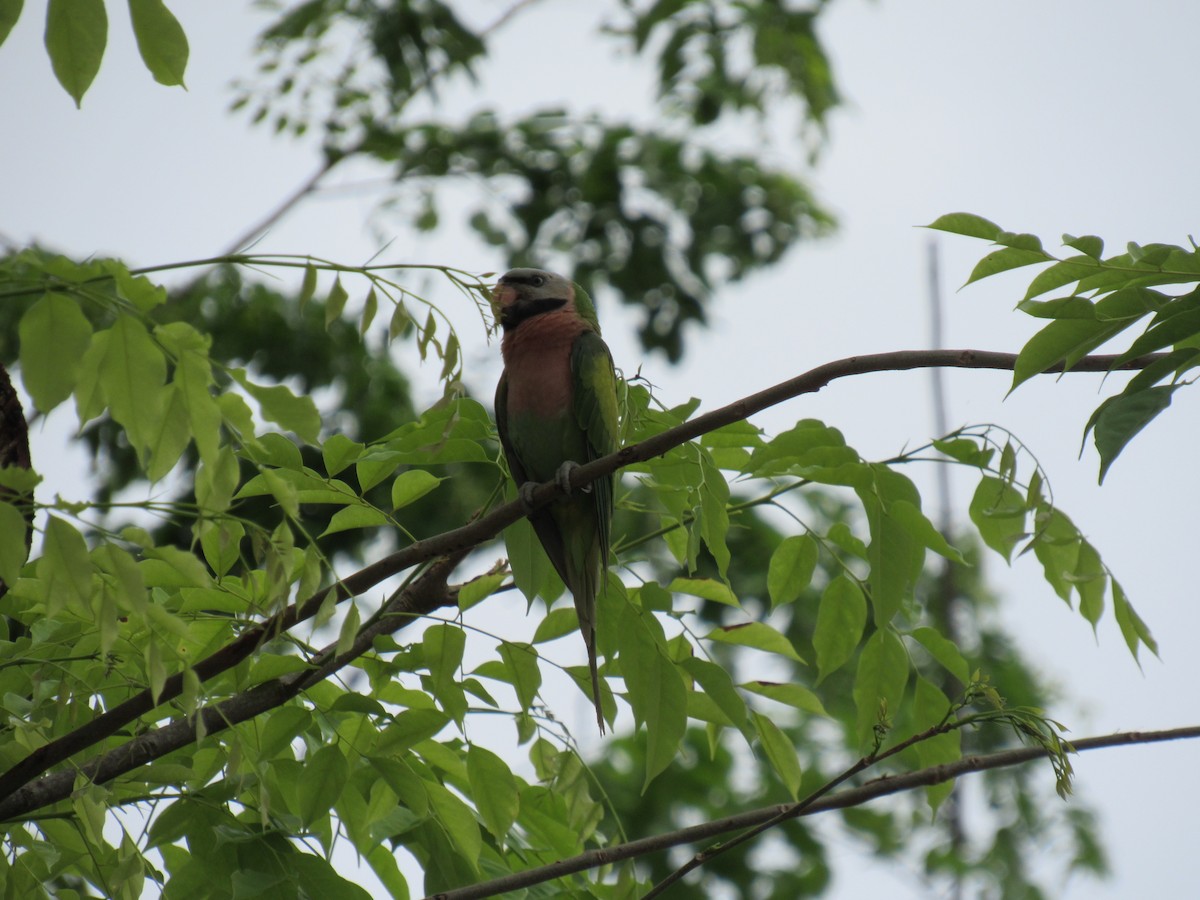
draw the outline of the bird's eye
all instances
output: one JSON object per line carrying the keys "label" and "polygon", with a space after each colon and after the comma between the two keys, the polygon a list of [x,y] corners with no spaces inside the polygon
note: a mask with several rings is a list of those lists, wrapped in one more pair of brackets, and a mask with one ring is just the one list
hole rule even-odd
{"label": "bird's eye", "polygon": [[541,275],[534,275],[530,280],[531,284],[536,287],[540,287],[544,285],[546,279]]}

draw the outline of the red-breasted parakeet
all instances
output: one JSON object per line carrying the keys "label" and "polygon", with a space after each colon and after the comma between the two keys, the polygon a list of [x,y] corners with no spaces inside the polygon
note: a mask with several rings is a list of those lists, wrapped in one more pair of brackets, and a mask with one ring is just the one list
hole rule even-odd
{"label": "red-breasted parakeet", "polygon": [[[499,436],[517,487],[556,479],[564,484],[572,464],[583,464],[618,450],[618,418],[615,374],[610,351],[602,339],[594,308],[586,294],[560,275],[538,269],[517,268],[499,278],[493,300],[503,333],[501,348],[505,368],[497,387],[495,407]],[[606,578],[614,479],[608,475],[531,514],[532,525],[551,562],[571,592],[588,652],[594,702],[601,733],[605,728],[596,656],[596,597]]]}

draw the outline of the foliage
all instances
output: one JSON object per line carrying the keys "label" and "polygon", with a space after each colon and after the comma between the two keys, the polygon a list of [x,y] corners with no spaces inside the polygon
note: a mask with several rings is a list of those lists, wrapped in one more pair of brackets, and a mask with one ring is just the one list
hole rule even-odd
{"label": "foliage", "polygon": [[[1051,497],[1045,475],[1015,438],[994,425],[964,429],[884,461],[864,460],[831,425],[807,419],[775,436],[736,420],[631,465],[618,494],[614,565],[598,616],[607,714],[625,731],[590,765],[556,709],[564,683],[589,694],[585,668],[561,662],[578,654],[575,614],[523,518],[506,529],[504,550],[483,543],[469,563],[483,573],[459,585],[445,580],[483,533],[506,481],[487,410],[462,392],[459,331],[478,328],[486,287],[469,273],[428,265],[462,291],[462,308],[435,309],[411,289],[412,268],[247,254],[132,271],[122,260],[77,261],[31,248],[0,262],[0,334],[39,415],[71,402],[98,464],[94,497],[39,497],[34,536],[17,501],[37,475],[0,469],[0,596],[8,638],[0,642],[0,818],[8,824],[0,880],[9,892],[136,896],[150,879],[168,896],[364,896],[333,851],[348,844],[393,896],[408,897],[414,859],[427,892],[472,883],[756,804],[804,803],[858,776],[919,770],[1023,739],[1049,751],[1059,792],[1070,785],[1069,747],[1043,710],[1054,701],[989,617],[978,557],[983,546],[1011,561],[1031,550],[1051,587],[1095,628],[1108,601],[1132,655],[1155,643],[1098,553]],[[676,358],[716,287],[769,265],[832,222],[799,178],[766,164],[760,147],[729,147],[719,126],[793,116],[812,153],[839,98],[816,30],[823,4],[802,10],[766,0],[625,2],[599,38],[654,65],[659,117],[652,127],[552,110],[486,109],[461,122],[409,106],[485,69],[492,35],[529,3],[480,28],[439,0],[309,0],[286,8],[262,36],[262,69],[235,104],[284,133],[321,136],[324,173],[357,156],[393,167],[396,205],[418,229],[439,227],[441,187],[466,176],[486,185],[468,220],[511,261],[568,266],[584,285],[646,306],[643,342]],[[880,855],[898,855],[928,837],[930,873],[1012,897],[1038,890],[1023,860],[1035,843],[1067,831],[1079,849],[1070,866],[1104,869],[1085,810],[1044,805],[1036,774],[1007,772],[986,783],[995,825],[973,848],[956,843],[956,797],[945,784],[883,809],[846,809],[843,822]],[[1028,235],[1009,235],[979,217],[952,215],[934,226],[1001,243],[973,278],[1032,262],[1054,262],[1025,306],[1057,320],[1021,352],[1017,383],[1059,361],[1070,364],[1133,321],[1133,289],[1192,281],[1188,251],[1156,245],[1103,261],[1097,238],[1068,240],[1084,256],[1055,261]],[[1156,358],[1093,424],[1105,468],[1190,367],[1187,296],[1149,303],[1155,318],[1129,355],[1174,346],[1170,367]],[[832,876],[818,834],[794,820],[773,833],[801,862],[771,869],[735,850],[705,864],[732,892],[817,895]],[[46,42],[57,76],[78,104],[99,67],[107,25],[102,0],[72,19],[52,0]],[[945,534],[927,518],[910,467],[955,464],[978,475],[968,533]],[[139,51],[158,81],[182,84],[187,49],[178,25],[158,0],[132,0]],[[635,378],[623,386],[623,442],[629,446],[692,419],[698,399],[668,407]],[[667,877],[680,860],[663,857],[560,880],[552,890],[625,896]],[[390,362],[389,342],[435,364],[444,396],[422,409]],[[482,612],[517,589],[529,600],[529,615],[500,636],[481,632]],[[244,276],[267,267],[299,274],[297,292],[275,291]],[[215,270],[174,293],[152,275],[198,264]],[[484,726],[502,718],[514,726],[501,754]],[[1031,299],[1068,283],[1075,293],[1052,307]],[[22,5],[0,0],[0,41]]]}
{"label": "foliage", "polygon": [[[1001,248],[985,256],[974,268],[967,283],[1029,265],[1052,263],[1033,278],[1017,308],[1034,318],[1051,320],[1021,351],[1014,374],[1013,389],[1035,375],[1057,365],[1068,371],[1079,359],[1144,322],[1144,330],[1124,347],[1113,362],[1113,369],[1167,347],[1171,351],[1147,364],[1119,393],[1105,399],[1092,414],[1084,430],[1084,441],[1091,433],[1101,460],[1100,482],[1129,441],[1170,405],[1174,392],[1194,380],[1183,377],[1200,365],[1200,286],[1183,293],[1167,293],[1159,287],[1200,285],[1200,251],[1193,241],[1191,248],[1162,243],[1129,243],[1124,253],[1104,258],[1104,243],[1101,237],[1062,235],[1063,245],[1079,252],[1061,259],[1045,251],[1038,236],[1006,231],[988,220],[970,213],[943,215],[928,227],[991,241]],[[1038,299],[1066,288],[1071,292],[1052,299]]]}
{"label": "foliage", "polygon": [[[174,315],[162,286],[110,259],[80,263],[27,251],[4,264],[4,295],[22,306],[20,372],[41,411],[72,399],[81,422],[111,418],[145,479],[188,478],[194,502],[145,501],[138,507],[191,532],[188,544],[160,543],[137,523],[116,531],[91,527],[93,504],[62,497],[44,505],[38,557],[24,566],[6,550],[4,612],[23,626],[5,646],[4,816],[14,817],[8,880],[33,892],[46,881],[83,878],[111,895],[136,892],[145,877],[165,882],[167,894],[189,894],[201,878],[220,895],[254,882],[290,895],[314,880],[341,894],[355,891],[325,860],[337,839],[347,839],[397,896],[408,892],[389,846],[403,846],[421,863],[429,892],[573,854],[621,833],[627,813],[584,765],[543,690],[558,665],[549,643],[575,632],[574,613],[522,524],[508,531],[513,583],[537,604],[525,640],[493,639],[467,631],[472,616],[426,616],[419,632],[411,615],[384,624],[339,598],[376,582],[339,570],[331,543],[343,530],[428,537],[414,502],[454,491],[447,466],[465,466],[500,484],[494,433],[485,409],[455,392],[455,338],[438,330],[436,315],[395,335],[442,359],[449,395],[378,439],[324,431],[312,398],[213,354],[214,341]],[[903,468],[929,458],[973,468],[981,480],[972,514],[980,539],[1007,557],[1018,543],[1036,553],[1055,589],[1079,595],[1081,612],[1094,624],[1107,575],[1090,545],[1043,495],[1040,471],[1019,477],[1020,448],[994,429],[966,430],[882,463],[862,459],[833,427],[806,419],[777,436],[737,421],[629,467],[614,543],[637,580],[611,579],[600,602],[598,643],[607,690],[622,681],[608,717],[635,723],[642,792],[675,768],[690,721],[703,728],[710,753],[754,759],[765,794],[800,798],[830,783],[839,756],[864,757],[857,768],[926,766],[959,758],[962,728],[1016,723],[1022,737],[1057,744],[1057,726],[1020,704],[1006,703],[972,671],[965,640],[949,638],[924,603],[927,552],[960,566],[964,557],[921,511],[921,497]],[[643,384],[624,389],[623,437],[630,444],[687,420],[697,402],[665,410]],[[792,523],[757,571],[742,572],[734,546],[765,505],[787,512]],[[471,739],[474,720],[499,712],[511,716],[534,773],[529,779]],[[117,777],[79,778],[40,802],[23,792],[65,745],[72,766],[111,765]],[[500,563],[487,575],[432,601],[474,608],[509,583]],[[382,303],[416,303],[395,280],[374,268],[358,270]],[[348,269],[315,260],[245,258],[239,263],[300,265],[305,271],[336,270],[336,295]],[[490,644],[492,657],[466,670],[468,640]],[[232,712],[245,700],[274,695],[255,719]],[[64,340],[73,341],[77,364],[47,367]],[[321,533],[308,526],[311,505],[333,509]],[[315,612],[320,630],[307,640],[291,624]],[[123,812],[137,809],[151,824],[141,838]],[[200,459],[192,474],[176,466],[189,447]],[[586,694],[584,667],[565,669]],[[24,528],[2,537],[24,551]],[[475,282],[446,270],[470,295]],[[129,732],[111,719],[129,708]],[[935,809],[947,795],[937,787],[928,793]],[[867,825],[881,839],[895,826]]]}
{"label": "foliage", "polygon": [[569,269],[589,293],[606,286],[618,300],[645,306],[642,344],[680,358],[685,324],[705,321],[704,309],[714,289],[773,263],[799,241],[827,232],[833,220],[795,175],[765,163],[758,142],[737,151],[717,127],[734,116],[762,120],[795,115],[817,148],[827,114],[839,101],[829,64],[816,33],[817,11],[791,11],[774,2],[727,4],[704,0],[643,4],[627,3],[598,37],[621,51],[655,61],[661,120],[652,128],[549,108],[516,114],[486,107],[465,120],[417,119],[408,111],[414,97],[437,99],[442,82],[461,87],[460,74],[473,77],[488,63],[488,38],[509,16],[488,27],[474,27],[442,1],[309,0],[286,10],[262,35],[260,81],[243,86],[234,107],[249,109],[252,119],[300,137],[320,129],[328,171],[349,158],[366,157],[391,167],[397,191],[388,202],[421,229],[439,224],[438,191],[457,180],[485,182],[467,219],[475,233],[502,252],[507,264]]}
{"label": "foliage", "polygon": [[[98,72],[106,49],[108,33],[108,18],[104,0],[48,0],[45,32],[45,45],[56,78],[79,107]],[[161,0],[128,0],[129,13],[139,52],[146,67],[157,82],[169,86],[183,86],[189,50],[186,36],[179,22]],[[22,12],[23,0],[1,0],[0,5],[0,45],[4,42]]]}

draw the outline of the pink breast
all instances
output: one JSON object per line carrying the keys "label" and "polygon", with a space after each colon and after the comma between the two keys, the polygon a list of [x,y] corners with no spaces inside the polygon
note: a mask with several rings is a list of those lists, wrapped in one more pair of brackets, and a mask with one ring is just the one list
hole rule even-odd
{"label": "pink breast", "polygon": [[531,414],[548,417],[559,416],[568,409],[572,401],[572,381],[570,369],[570,354],[575,340],[588,326],[571,314],[551,313],[529,319],[503,338],[502,349],[508,383],[508,415]]}

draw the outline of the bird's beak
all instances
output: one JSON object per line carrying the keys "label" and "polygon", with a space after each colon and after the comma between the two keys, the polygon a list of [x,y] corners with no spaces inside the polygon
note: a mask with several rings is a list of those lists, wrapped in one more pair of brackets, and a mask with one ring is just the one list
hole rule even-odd
{"label": "bird's beak", "polygon": [[503,326],[509,325],[519,299],[519,292],[513,285],[496,284],[493,294],[492,303],[493,312],[497,321]]}

